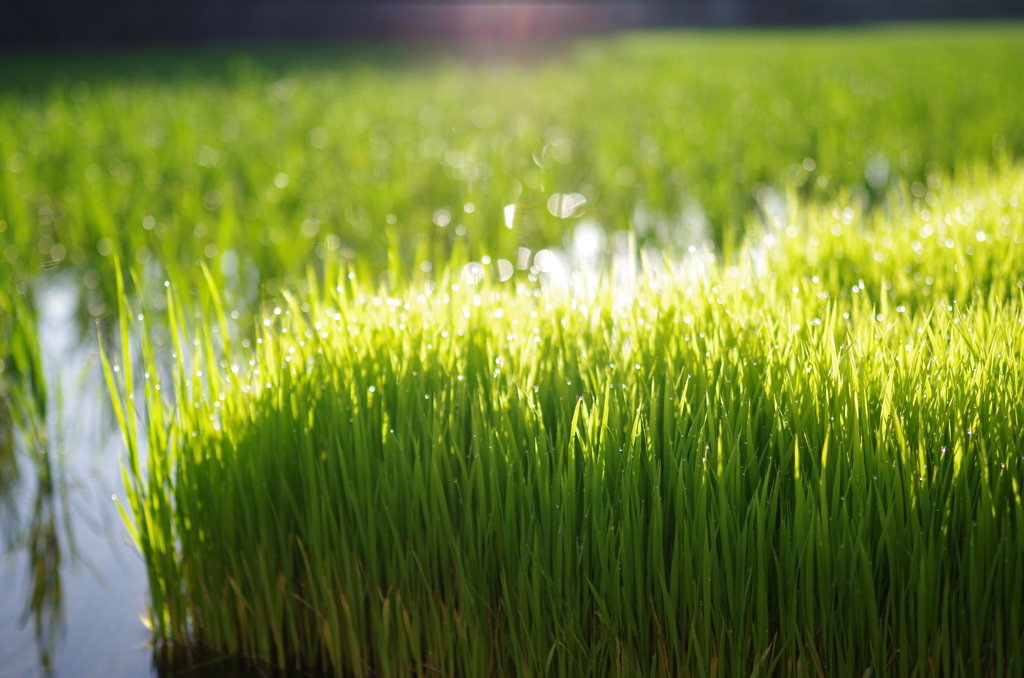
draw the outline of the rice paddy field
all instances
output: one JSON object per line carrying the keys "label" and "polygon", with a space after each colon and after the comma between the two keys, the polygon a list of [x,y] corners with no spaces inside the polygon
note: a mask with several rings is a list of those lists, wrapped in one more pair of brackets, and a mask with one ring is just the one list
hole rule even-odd
{"label": "rice paddy field", "polygon": [[[110,53],[0,57],[0,522],[6,551],[0,625],[16,642],[0,653],[10,675],[186,675],[479,676],[1015,676],[1024,672],[1024,173],[1023,28],[978,24],[790,32],[640,33],[582,40],[521,54],[488,55],[423,46]],[[100,609],[110,624],[108,656],[83,640]],[[71,605],[88,579],[106,582],[88,607]]]}

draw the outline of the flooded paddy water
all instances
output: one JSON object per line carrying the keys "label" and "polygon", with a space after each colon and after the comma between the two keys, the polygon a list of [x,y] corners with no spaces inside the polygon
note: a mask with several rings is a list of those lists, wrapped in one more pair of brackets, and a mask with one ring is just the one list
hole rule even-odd
{"label": "flooded paddy water", "polygon": [[68,278],[39,281],[38,302],[40,347],[50,400],[40,436],[23,430],[13,431],[14,479],[4,479],[2,542],[7,546],[0,577],[0,676],[24,678],[40,675],[71,676],[144,676],[152,663],[147,631],[140,621],[147,600],[145,566],[136,549],[127,543],[128,534],[111,498],[122,487],[118,458],[123,446],[113,421],[99,367],[98,341],[92,332],[83,333],[76,319],[78,288]]}

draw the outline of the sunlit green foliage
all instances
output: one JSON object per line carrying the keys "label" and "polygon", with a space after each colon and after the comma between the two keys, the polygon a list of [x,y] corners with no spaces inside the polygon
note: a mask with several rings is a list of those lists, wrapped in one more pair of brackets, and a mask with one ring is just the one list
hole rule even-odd
{"label": "sunlit green foliage", "polygon": [[[149,570],[155,638],[355,676],[462,675],[1019,675],[1024,669],[1024,456],[1024,211],[1024,170],[1018,168],[949,180],[936,175],[930,192],[904,186],[868,219],[847,202],[822,205],[763,195],[768,223],[752,222],[732,261],[701,250],[683,259],[648,259],[639,273],[630,254],[566,278],[515,271],[457,260],[434,279],[418,274],[387,289],[357,273],[329,267],[324,281],[267,313],[252,346],[229,341],[227,317],[216,303],[192,334],[179,299],[169,293],[175,356],[170,372],[155,361],[148,335],[123,326],[122,353],[106,370],[126,439],[126,517]],[[123,296],[124,318],[138,317]]]}
{"label": "sunlit green foliage", "polygon": [[[384,230],[394,230],[407,257],[422,247],[433,260],[444,260],[462,225],[474,253],[558,245],[578,218],[594,219],[608,232],[633,227],[642,241],[669,247],[686,246],[695,229],[730,252],[759,185],[797,187],[802,194],[829,199],[856,187],[867,205],[877,200],[897,177],[924,182],[929,174],[952,171],[959,162],[1010,158],[1024,145],[1023,31],[1014,26],[909,27],[813,32],[639,34],[586,40],[530,60],[446,57],[426,48],[379,48],[342,52],[319,50],[241,54],[188,52],[91,55],[79,65],[65,58],[5,57],[0,63],[0,216],[9,226],[0,235],[0,254],[28,271],[74,262],[97,268],[83,306],[101,317],[113,311],[112,257],[197,281],[198,261],[206,261],[227,294],[243,303],[257,300],[261,285],[292,287],[316,254],[357,254],[360,265],[379,271],[386,266]],[[568,220],[552,216],[545,205],[555,192],[583,194],[589,202]],[[505,228],[505,206],[523,204],[512,229]]]}

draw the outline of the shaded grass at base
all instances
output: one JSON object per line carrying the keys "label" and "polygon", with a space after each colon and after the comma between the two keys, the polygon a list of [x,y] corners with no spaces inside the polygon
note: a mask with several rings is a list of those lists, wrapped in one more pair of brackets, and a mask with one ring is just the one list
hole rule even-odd
{"label": "shaded grass at base", "polygon": [[[450,269],[436,280],[412,279],[389,292],[342,268],[267,315],[250,350],[229,342],[219,306],[191,334],[174,294],[169,295],[177,364],[171,374],[158,368],[144,330],[139,336],[143,366],[136,371],[130,349],[106,370],[127,439],[125,515],[150,571],[153,636],[172,646],[199,644],[288,666],[318,667],[338,675],[866,675],[1017,675],[1024,667],[1024,503],[1024,322],[1021,287],[1024,220],[1018,207],[1024,174],[1018,167],[942,188],[929,208],[907,199],[902,210],[866,223],[840,205],[791,207],[788,219],[750,237],[733,263],[702,254],[680,262],[618,263],[604,275],[583,271],[561,288],[552,277],[536,284],[520,272],[502,282],[498,265]],[[126,324],[121,345],[134,345]]]}

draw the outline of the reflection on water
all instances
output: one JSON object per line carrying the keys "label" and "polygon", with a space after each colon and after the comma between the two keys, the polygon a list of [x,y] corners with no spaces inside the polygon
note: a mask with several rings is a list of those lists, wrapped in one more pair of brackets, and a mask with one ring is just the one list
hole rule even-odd
{"label": "reflection on water", "polygon": [[67,488],[61,462],[54,463],[45,436],[30,433],[25,436],[27,451],[34,472],[35,496],[31,505],[29,522],[17,533],[16,545],[25,551],[28,563],[25,604],[19,623],[23,625],[30,624],[33,630],[41,669],[47,674],[51,672],[53,655],[64,624],[61,583],[63,545],[68,546],[73,559],[74,549],[73,532],[67,508]]}
{"label": "reflection on water", "polygon": [[4,551],[0,583],[0,676],[16,678],[35,676],[138,676],[150,672],[146,633],[138,619],[145,602],[145,573],[140,558],[125,543],[125,531],[109,497],[120,489],[117,437],[113,436],[106,407],[106,395],[96,369],[96,335],[83,337],[75,320],[78,292],[72,282],[58,278],[43,281],[37,291],[39,364],[33,380],[7,380],[9,391],[0,408],[0,538]]}
{"label": "reflection on water", "polygon": [[5,554],[14,545],[10,543],[11,536],[15,534],[16,529],[17,517],[14,501],[13,492],[19,477],[15,456],[13,438],[13,424],[7,400],[0,397],[0,535],[3,539],[2,543]]}
{"label": "reflection on water", "polygon": [[[8,306],[11,323],[6,336],[11,365],[4,383],[5,397],[0,408],[0,516],[5,554],[22,551],[27,561],[24,605],[18,622],[20,626],[30,625],[34,635],[40,669],[45,674],[50,674],[55,646],[63,625],[61,586],[62,541],[70,545],[73,533],[59,497],[64,494],[63,475],[51,456],[46,428],[47,402],[43,370],[28,302],[20,295],[10,295]],[[31,498],[23,508],[17,498],[19,490]],[[63,540],[57,536],[62,527],[65,536]],[[24,464],[20,463],[19,451],[24,458]]]}

